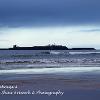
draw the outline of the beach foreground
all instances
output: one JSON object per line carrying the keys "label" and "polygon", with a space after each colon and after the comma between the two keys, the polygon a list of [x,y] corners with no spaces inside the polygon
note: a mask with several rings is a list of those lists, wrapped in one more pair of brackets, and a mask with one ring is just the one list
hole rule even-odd
{"label": "beach foreground", "polygon": [[[77,77],[67,77],[67,78],[62,75],[56,75],[56,77],[53,76],[55,75],[45,75],[41,74],[43,75],[26,75],[28,76],[28,80],[27,78],[22,79],[8,80],[1,80],[0,83],[0,90],[1,94],[0,98],[7,99],[7,97],[12,98],[19,99],[24,98],[26,100],[29,98],[30,98],[29,100],[32,98],[39,100],[44,99],[50,99],[57,100],[55,99],[62,100],[95,100],[100,100],[100,84],[99,75],[95,75],[97,76],[95,77],[99,76],[98,77],[96,80],[93,76],[90,76],[90,79],[85,78],[87,77],[81,78],[80,79],[81,75]],[[11,93],[12,91],[12,95]],[[16,76],[17,78],[17,75]]]}

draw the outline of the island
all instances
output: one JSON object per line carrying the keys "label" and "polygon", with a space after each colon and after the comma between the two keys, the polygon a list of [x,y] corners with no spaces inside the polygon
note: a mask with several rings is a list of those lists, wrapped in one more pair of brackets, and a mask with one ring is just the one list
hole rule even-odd
{"label": "island", "polygon": [[0,50],[97,50],[94,48],[69,48],[65,46],[59,45],[52,45],[40,46],[26,47],[22,47],[15,45],[14,44],[12,48],[1,48]]}

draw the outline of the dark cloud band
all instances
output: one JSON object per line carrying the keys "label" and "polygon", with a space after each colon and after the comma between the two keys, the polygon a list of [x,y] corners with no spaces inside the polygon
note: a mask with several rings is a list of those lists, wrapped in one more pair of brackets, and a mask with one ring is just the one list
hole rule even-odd
{"label": "dark cloud band", "polygon": [[93,24],[100,23],[100,0],[65,0],[0,0],[0,26],[28,26],[35,25],[33,26],[50,25],[66,25],[83,24]]}

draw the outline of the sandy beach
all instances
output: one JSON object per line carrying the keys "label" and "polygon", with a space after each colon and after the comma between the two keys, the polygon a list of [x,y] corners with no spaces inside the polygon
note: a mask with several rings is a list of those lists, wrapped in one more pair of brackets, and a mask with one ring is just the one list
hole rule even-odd
{"label": "sandy beach", "polygon": [[[25,100],[33,98],[37,100],[45,99],[44,100],[50,99],[57,100],[55,99],[62,100],[81,100],[96,100],[94,99],[99,100],[100,98],[100,82],[99,80],[91,79],[86,79],[72,78],[74,79],[69,78],[65,78],[60,76],[56,77],[54,77],[51,75],[45,76],[47,75],[35,75],[29,79],[26,78],[26,79],[7,80],[1,80],[0,83],[1,87],[0,88],[1,95],[0,98],[7,99],[7,97],[12,98],[10,99],[15,98],[17,100],[17,99],[21,99],[24,98]],[[6,94],[9,92],[7,91],[14,92],[12,93],[17,92],[17,94]],[[17,88],[13,87],[16,86],[17,86]],[[34,92],[33,94],[31,93]],[[5,93],[4,91],[5,89]],[[57,93],[59,94],[56,94]]]}
{"label": "sandy beach", "polygon": [[8,86],[15,85],[13,86],[17,85],[19,89],[26,89],[24,88],[29,89],[36,89],[34,90],[38,89],[47,90],[45,89],[50,90],[60,90],[75,89],[79,89],[90,90],[99,89],[100,87],[100,81],[98,80],[94,80],[90,79],[92,80],[83,79],[79,79],[77,78],[73,79],[67,78],[69,79],[59,78],[50,78],[50,77],[48,78],[44,77],[43,79],[43,75],[42,77],[38,77],[38,78],[33,77],[32,79],[25,79],[19,80],[21,79],[17,80],[1,80],[0,82],[1,86],[2,84],[5,85],[10,85]]}

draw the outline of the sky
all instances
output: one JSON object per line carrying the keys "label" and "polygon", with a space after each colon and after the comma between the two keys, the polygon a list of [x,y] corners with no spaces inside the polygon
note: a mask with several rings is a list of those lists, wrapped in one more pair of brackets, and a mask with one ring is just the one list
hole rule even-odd
{"label": "sky", "polygon": [[61,45],[65,45],[70,48],[73,47],[90,47],[99,48],[100,50],[100,0],[0,0],[0,48],[13,47],[11,46],[15,44],[19,46],[28,46],[41,45],[56,44]]}

